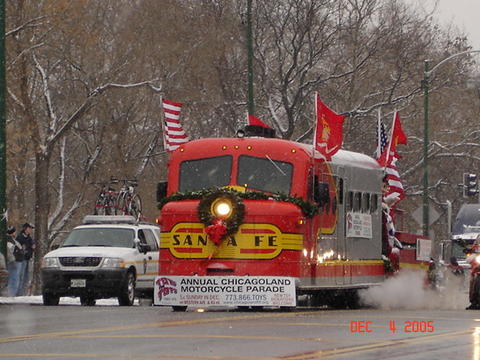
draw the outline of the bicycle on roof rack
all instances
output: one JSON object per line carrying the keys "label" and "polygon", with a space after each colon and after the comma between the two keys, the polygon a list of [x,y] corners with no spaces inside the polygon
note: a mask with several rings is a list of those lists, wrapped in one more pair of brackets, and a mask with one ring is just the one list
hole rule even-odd
{"label": "bicycle on roof rack", "polygon": [[108,181],[98,182],[93,182],[90,184],[100,185],[101,189],[97,197],[95,202],[94,215],[116,215],[117,209],[117,198],[119,193],[114,189],[111,185],[118,183],[118,179],[112,178]]}
{"label": "bicycle on roof rack", "polygon": [[116,215],[132,215],[137,219],[141,219],[142,208],[142,204],[140,196],[135,192],[135,187],[137,187],[138,183],[136,179],[131,180],[127,179],[121,179],[117,181],[124,183],[118,193],[116,200]]}

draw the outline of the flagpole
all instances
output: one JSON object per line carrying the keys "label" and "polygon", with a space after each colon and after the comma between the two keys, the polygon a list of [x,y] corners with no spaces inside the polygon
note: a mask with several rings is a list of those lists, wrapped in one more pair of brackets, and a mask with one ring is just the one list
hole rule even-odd
{"label": "flagpole", "polygon": [[384,171],[386,171],[387,165],[389,162],[391,146],[393,139],[393,134],[395,122],[397,111],[394,111],[393,115],[393,119],[390,134],[390,139],[388,145],[385,162],[384,169]]}
{"label": "flagpole", "polygon": [[248,69],[247,73],[248,77],[248,113],[254,115],[254,105],[253,72],[253,40],[252,25],[251,16],[252,4],[252,0],[247,0],[247,63]]}
{"label": "flagpole", "polygon": [[161,121],[163,133],[163,140],[164,150],[168,153],[167,145],[166,140],[166,135],[165,118],[165,113],[164,109],[163,96],[161,96],[162,115],[162,119]]}
{"label": "flagpole", "polygon": [[381,154],[381,110],[382,109],[378,108],[377,125],[377,144],[376,157],[379,158]]}
{"label": "flagpole", "polygon": [[318,92],[315,92],[314,95],[314,104],[315,112],[314,110],[315,116],[315,126],[313,134],[314,135],[313,139],[312,154],[312,159],[316,158],[315,157],[316,142],[316,138],[318,123]]}

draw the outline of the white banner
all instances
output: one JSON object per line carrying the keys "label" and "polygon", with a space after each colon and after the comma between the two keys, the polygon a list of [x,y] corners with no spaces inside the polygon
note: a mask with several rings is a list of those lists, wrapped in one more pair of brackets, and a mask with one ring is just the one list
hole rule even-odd
{"label": "white banner", "polygon": [[346,229],[347,237],[351,237],[372,238],[372,218],[370,214],[367,214],[355,212],[348,212],[346,218]]}
{"label": "white banner", "polygon": [[431,240],[423,239],[418,239],[417,237],[416,248],[416,260],[421,261],[429,261],[431,256]]}
{"label": "white banner", "polygon": [[155,278],[154,305],[200,306],[198,307],[218,306],[296,306],[295,279],[290,277],[250,276],[159,276]]}

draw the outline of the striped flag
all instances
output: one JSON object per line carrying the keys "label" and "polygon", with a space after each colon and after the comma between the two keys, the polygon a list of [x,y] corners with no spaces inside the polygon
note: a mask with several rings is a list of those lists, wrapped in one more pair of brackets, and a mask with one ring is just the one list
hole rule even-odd
{"label": "striped flag", "polygon": [[389,205],[392,206],[405,197],[405,192],[401,180],[400,175],[397,169],[396,164],[397,160],[401,157],[396,153],[392,157],[392,161],[387,165],[385,169],[386,173],[385,178],[386,176],[386,181],[388,185],[388,188],[384,194],[384,199],[387,200],[387,204],[389,199],[392,199],[393,204]]}
{"label": "striped flag", "polygon": [[[400,118],[399,113],[395,111],[390,140],[381,148],[380,156],[377,159],[380,165],[384,166],[385,170],[385,180],[388,187],[383,195],[385,201],[390,204],[390,207],[394,206],[396,202],[404,198],[405,194],[401,179],[396,166],[396,162],[400,157],[396,150],[396,144],[407,144],[407,139],[401,127]],[[381,147],[382,140],[380,135],[379,140],[379,146]],[[382,130],[379,126],[378,130],[381,135]]]}
{"label": "striped flag", "polygon": [[387,133],[385,127],[385,125],[381,118],[380,111],[380,109],[378,114],[377,133],[377,147],[375,155],[376,158],[379,158],[385,149],[385,148],[387,144]]}
{"label": "striped flag", "polygon": [[182,104],[167,100],[163,100],[164,117],[165,127],[164,129],[165,149],[170,152],[176,150],[180,145],[189,141],[189,139],[186,135],[179,120]]}

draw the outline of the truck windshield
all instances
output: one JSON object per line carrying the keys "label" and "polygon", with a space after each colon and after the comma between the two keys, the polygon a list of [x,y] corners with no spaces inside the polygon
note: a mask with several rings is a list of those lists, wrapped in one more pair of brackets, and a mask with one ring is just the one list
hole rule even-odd
{"label": "truck windshield", "polygon": [[291,163],[273,160],[267,155],[265,158],[261,158],[241,155],[239,158],[238,173],[237,184],[249,188],[272,193],[282,193],[289,194],[291,186],[293,167]]}
{"label": "truck windshield", "polygon": [[118,247],[133,248],[134,246],[134,230],[130,229],[112,228],[85,228],[81,229],[74,229],[69,235],[62,245],[62,247],[91,246]]}
{"label": "truck windshield", "polygon": [[466,204],[461,207],[458,213],[453,227],[452,234],[455,235],[459,235],[467,233],[480,233],[480,205],[476,204]]}
{"label": "truck windshield", "polygon": [[208,189],[225,186],[230,184],[230,176],[232,168],[232,156],[220,156],[216,157],[183,161],[180,166],[180,172],[179,191],[183,192],[188,191],[195,191],[203,189]]}

